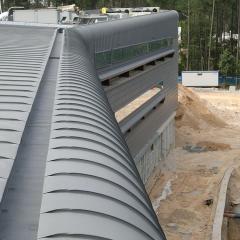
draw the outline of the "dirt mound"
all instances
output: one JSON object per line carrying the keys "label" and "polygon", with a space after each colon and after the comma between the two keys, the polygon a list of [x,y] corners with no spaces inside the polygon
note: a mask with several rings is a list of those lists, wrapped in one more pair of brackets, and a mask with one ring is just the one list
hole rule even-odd
{"label": "dirt mound", "polygon": [[[166,235],[168,240],[173,240],[192,239],[203,240],[210,239],[212,234],[212,227],[217,201],[219,189],[224,173],[228,167],[240,163],[240,145],[239,126],[231,123],[239,123],[239,118],[233,118],[235,112],[239,112],[240,104],[233,108],[233,104],[240,100],[237,97],[231,98],[232,93],[225,93],[222,99],[223,93],[218,91],[208,92],[192,90],[179,86],[179,106],[176,118],[176,148],[171,152],[166,160],[163,160],[151,177],[147,188],[160,222]],[[240,170],[236,176],[231,186],[230,199],[231,203],[240,205],[240,188],[239,184]],[[236,239],[240,239],[239,224],[230,232],[234,232]]]}
{"label": "dirt mound", "polygon": [[207,128],[209,125],[215,127],[225,127],[226,123],[211,112],[208,108],[206,103],[202,100],[191,90],[179,84],[178,88],[179,92],[179,96],[178,98],[179,104],[176,117],[176,126],[179,128],[185,126],[192,128],[196,130]]}

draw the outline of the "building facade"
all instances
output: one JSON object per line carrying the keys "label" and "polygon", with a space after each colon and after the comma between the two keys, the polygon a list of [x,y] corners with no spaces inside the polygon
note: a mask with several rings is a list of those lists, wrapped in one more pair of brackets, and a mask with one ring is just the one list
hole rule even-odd
{"label": "building facade", "polygon": [[[141,180],[146,181],[153,168],[161,158],[165,158],[170,148],[174,143],[174,115],[177,103],[177,13],[170,11],[162,13],[87,26],[69,28],[30,26],[0,25],[0,51],[0,203],[0,237],[7,240],[46,239],[112,239],[116,240],[129,239],[135,240],[158,239],[166,239]],[[114,113],[153,87],[158,87],[160,91],[119,123],[115,119]]]}

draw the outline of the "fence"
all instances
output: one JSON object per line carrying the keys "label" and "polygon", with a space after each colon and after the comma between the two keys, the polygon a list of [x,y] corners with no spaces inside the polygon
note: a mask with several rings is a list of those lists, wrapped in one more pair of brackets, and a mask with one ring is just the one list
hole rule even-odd
{"label": "fence", "polygon": [[240,86],[240,76],[220,76],[219,79],[219,86],[222,87],[236,86],[239,90]]}

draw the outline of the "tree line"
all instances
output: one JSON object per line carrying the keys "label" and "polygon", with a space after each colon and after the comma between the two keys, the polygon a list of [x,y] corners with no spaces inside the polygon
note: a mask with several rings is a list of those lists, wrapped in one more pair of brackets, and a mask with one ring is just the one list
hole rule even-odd
{"label": "tree line", "polygon": [[[240,0],[193,0],[183,1],[179,0],[176,8],[183,12],[186,16],[186,20],[180,21],[183,31],[182,42],[180,45],[180,69],[197,70],[219,70],[224,75],[236,75],[240,74],[239,48],[240,36],[239,32],[240,18],[239,10],[240,6]],[[186,5],[181,7],[181,3]]]}
{"label": "tree line", "polygon": [[[94,9],[104,7],[129,7],[152,6],[159,6],[163,9],[173,9],[178,11],[180,16],[180,22],[179,24],[182,28],[182,40],[180,44],[180,51],[179,70],[220,70],[223,75],[240,75],[240,55],[239,48],[240,36],[239,32],[240,26],[240,0],[46,0],[48,5],[52,4],[54,6],[73,4],[75,3],[80,9]],[[42,7],[42,0],[0,0],[5,10],[12,6],[23,6],[26,8],[31,8]]]}

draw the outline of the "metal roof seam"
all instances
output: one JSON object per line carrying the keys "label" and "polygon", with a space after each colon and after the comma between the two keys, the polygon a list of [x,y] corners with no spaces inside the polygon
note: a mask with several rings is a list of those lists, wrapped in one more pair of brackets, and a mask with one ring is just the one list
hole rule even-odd
{"label": "metal roof seam", "polygon": [[[60,69],[56,91],[54,113],[53,111],[51,138],[48,155],[38,235],[38,239],[51,238],[58,236],[66,236],[95,235],[100,238],[119,239],[165,239],[157,220],[132,158],[129,152],[113,113],[97,75],[84,43],[74,29],[65,30],[63,54],[60,59]],[[101,206],[97,206],[91,215],[91,204],[87,201],[85,206],[78,203],[78,195],[72,195],[71,192],[85,194],[82,192],[92,192],[91,201],[96,202],[98,198],[103,199],[118,199],[119,205],[115,200],[111,203],[115,206],[110,215]],[[128,213],[123,216],[119,211],[117,206]],[[107,231],[99,225],[111,226]],[[83,226],[79,223],[84,220],[88,225]],[[52,205],[57,200],[59,208]],[[138,209],[144,209],[144,214]],[[93,224],[94,228],[88,228]],[[68,205],[64,202],[69,200]],[[115,233],[121,231],[120,235]],[[70,74],[71,70],[75,73]]]}
{"label": "metal roof seam", "polygon": [[[0,143],[1,159],[11,159],[10,163],[4,163],[5,167],[2,171],[0,168],[0,177],[5,176],[7,181],[12,168],[13,163],[16,157],[17,152],[31,108],[35,98],[40,81],[46,66],[46,62],[50,53],[52,40],[54,36],[53,31],[45,30],[46,34],[40,38],[36,35],[36,31],[28,28],[19,28],[12,26],[0,26],[1,31],[6,30],[7,34],[0,34],[0,87],[0,112],[1,130]],[[4,192],[5,184],[0,186],[0,203]],[[26,37],[24,41],[19,41],[19,36],[22,36],[23,32]]]}

